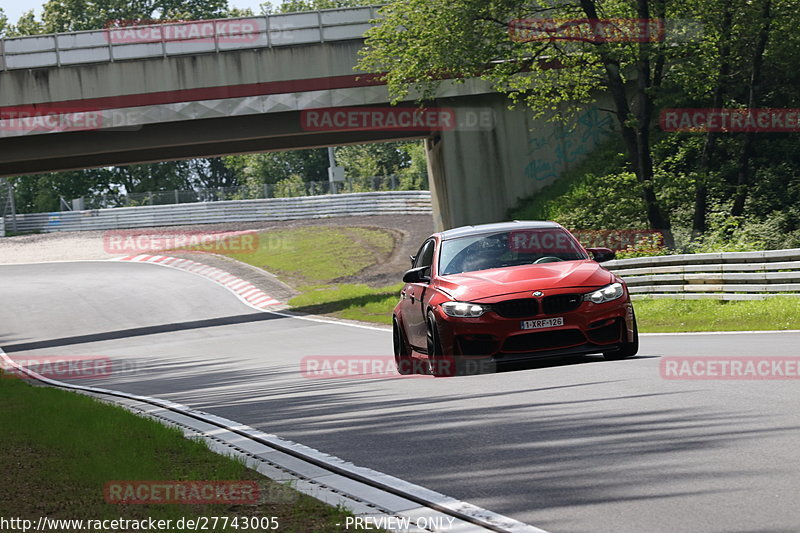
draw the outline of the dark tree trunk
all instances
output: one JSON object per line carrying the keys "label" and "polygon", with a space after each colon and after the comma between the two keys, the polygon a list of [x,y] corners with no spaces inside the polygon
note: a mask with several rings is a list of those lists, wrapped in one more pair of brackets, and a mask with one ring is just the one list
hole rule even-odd
{"label": "dark tree trunk", "polygon": [[[751,78],[749,88],[748,109],[752,110],[756,107],[760,88],[764,52],[768,39],[770,27],[770,20],[771,0],[763,0],[761,19],[763,24],[758,36],[753,57]],[[750,131],[745,134],[738,162],[739,166],[737,177],[737,183],[731,215],[737,217],[743,214],[745,201],[747,197],[750,178],[750,161],[753,154],[756,132]]]}
{"label": "dark tree trunk", "polygon": [[[644,42],[639,44],[639,54],[637,62],[637,86],[636,90],[637,110],[635,117],[635,126],[629,125],[629,120],[633,115],[624,83],[620,71],[620,62],[609,54],[604,43],[598,44],[598,51],[604,66],[607,82],[615,107],[615,112],[630,161],[642,190],[642,196],[645,203],[647,219],[651,229],[657,229],[663,232],[665,247],[674,248],[674,240],[669,219],[661,209],[653,185],[653,167],[650,142],[650,129],[653,109],[652,82],[655,78],[660,84],[661,72],[663,68],[663,58],[659,56],[656,63],[655,73],[656,77],[652,77],[650,61],[652,44]],[[580,0],[581,6],[588,19],[599,20],[595,0]],[[637,0],[637,12],[640,19],[650,19],[648,0]],[[664,9],[660,6],[659,13]],[[657,4],[662,7],[663,2]]]}
{"label": "dark tree trunk", "polygon": [[[708,188],[708,175],[711,158],[715,149],[719,133],[712,131],[708,131],[704,143],[698,168],[695,196],[695,204],[693,222],[693,236],[703,235],[707,230]],[[723,104],[723,90],[729,79],[730,70],[732,10],[732,1],[728,0],[724,5],[721,27],[722,28],[720,50],[720,65],[711,104],[712,109],[720,109]]]}

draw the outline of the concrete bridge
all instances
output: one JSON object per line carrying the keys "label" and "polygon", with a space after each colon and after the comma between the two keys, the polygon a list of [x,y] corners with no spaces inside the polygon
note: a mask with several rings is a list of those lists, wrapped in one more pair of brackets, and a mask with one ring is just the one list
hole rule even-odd
{"label": "concrete bridge", "polygon": [[442,228],[503,220],[518,198],[535,192],[594,147],[612,122],[594,107],[582,115],[574,132],[530,119],[529,111],[507,109],[507,100],[480,80],[444,84],[426,112],[418,112],[411,98],[390,110],[386,88],[371,76],[354,70],[366,30],[376,16],[376,8],[364,7],[243,18],[130,27],[123,24],[101,30],[0,40],[0,176],[253,152],[420,138],[426,143],[436,226]]}

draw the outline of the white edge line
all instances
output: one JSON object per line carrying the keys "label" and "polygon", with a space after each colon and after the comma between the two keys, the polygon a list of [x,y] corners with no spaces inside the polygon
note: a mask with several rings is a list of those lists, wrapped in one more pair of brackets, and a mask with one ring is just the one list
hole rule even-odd
{"label": "white edge line", "polygon": [[174,269],[201,277],[227,290],[237,297],[240,301],[249,307],[260,312],[296,319],[322,323],[339,325],[363,329],[386,332],[390,331],[388,326],[382,327],[358,324],[325,319],[308,317],[265,309],[256,305],[252,304],[244,298],[237,292],[227,285],[202,274],[197,272],[188,270],[169,264],[149,262],[131,261],[121,261],[117,258],[104,261],[114,261],[132,264],[145,264]]}
{"label": "white edge line", "polygon": [[258,438],[292,450],[298,453],[354,474],[365,476],[441,506],[490,522],[494,525],[505,528],[510,532],[531,533],[548,533],[546,531],[505,516],[456,499],[426,488],[369,468],[358,466],[334,456],[295,442],[283,439],[231,420],[191,408],[179,403],[152,397],[122,392],[110,389],[79,385],[63,382],[45,377],[34,371],[19,365],[0,348],[0,358],[18,370],[27,374],[44,383],[62,388],[102,394],[109,394],[174,410],[193,417],[235,429],[253,438]]}
{"label": "white edge line", "polygon": [[679,336],[702,335],[720,335],[767,334],[795,333],[800,333],[800,330],[796,330],[760,330],[738,331],[718,331],[696,332],[680,332],[648,333],[640,333],[639,336]]}

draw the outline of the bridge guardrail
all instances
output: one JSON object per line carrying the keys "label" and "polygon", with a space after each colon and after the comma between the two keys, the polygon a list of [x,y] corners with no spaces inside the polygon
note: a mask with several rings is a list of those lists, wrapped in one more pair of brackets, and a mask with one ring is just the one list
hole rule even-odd
{"label": "bridge guardrail", "polygon": [[778,295],[800,296],[800,249],[788,249],[747,252],[732,252],[689,254],[625,259],[606,262],[603,266],[623,278],[628,285],[631,294],[635,299],[643,297],[685,299],[755,300]]}
{"label": "bridge guardrail", "polygon": [[5,70],[64,66],[78,64],[173,56],[186,54],[213,53],[229,50],[282,46],[362,38],[365,31],[372,25],[370,21],[376,18],[379,5],[237,18],[172,22],[174,23],[110,27],[106,29],[0,39],[0,71]]}
{"label": "bridge guardrail", "polygon": [[[99,230],[236,222],[251,222],[334,217],[397,214],[428,214],[432,212],[430,191],[387,191],[320,196],[227,201],[120,208],[28,214],[16,215],[17,232],[45,232]],[[5,223],[10,224],[10,216],[5,216]]]}

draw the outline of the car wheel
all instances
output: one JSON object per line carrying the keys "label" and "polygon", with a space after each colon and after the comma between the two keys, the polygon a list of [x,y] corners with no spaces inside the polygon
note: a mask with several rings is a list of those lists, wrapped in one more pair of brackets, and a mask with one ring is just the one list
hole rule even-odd
{"label": "car wheel", "polygon": [[605,360],[619,360],[635,356],[637,354],[639,346],[638,327],[635,315],[632,310],[634,330],[633,339],[631,342],[625,341],[619,349],[603,353]]}
{"label": "car wheel", "polygon": [[442,348],[437,325],[433,313],[429,311],[427,321],[427,341],[428,363],[428,370],[430,374],[436,377],[447,377],[454,376],[457,372],[455,361],[453,356],[445,356]]}
{"label": "car wheel", "polygon": [[393,318],[393,338],[394,358],[398,372],[402,375],[407,375],[415,373],[415,365],[411,350],[409,348],[402,330],[395,316]]}

